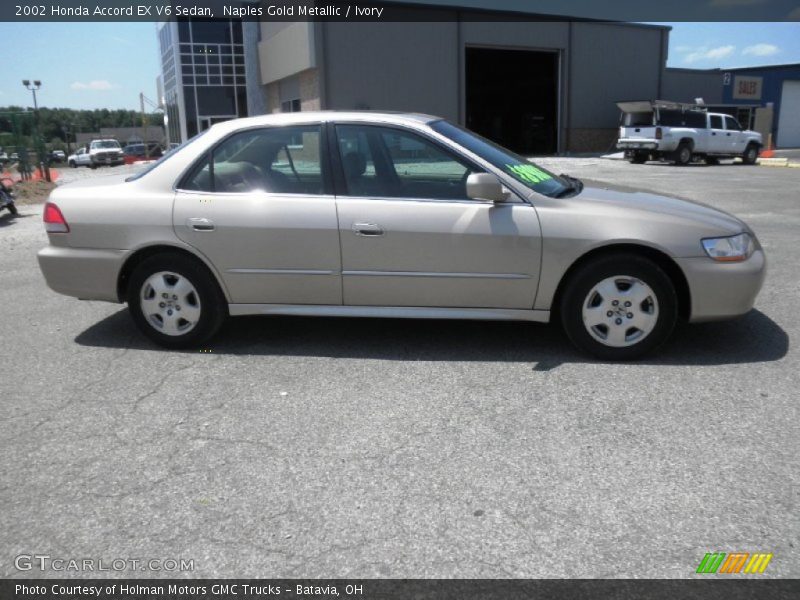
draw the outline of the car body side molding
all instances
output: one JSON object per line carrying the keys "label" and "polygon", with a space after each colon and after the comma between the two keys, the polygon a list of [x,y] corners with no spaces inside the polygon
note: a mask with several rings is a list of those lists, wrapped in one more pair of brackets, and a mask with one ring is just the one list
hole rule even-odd
{"label": "car body side molding", "polygon": [[474,308],[365,306],[315,305],[258,304],[229,304],[229,314],[233,316],[256,315],[281,315],[302,316],[347,317],[403,318],[426,319],[482,320],[550,322],[550,311],[542,310]]}

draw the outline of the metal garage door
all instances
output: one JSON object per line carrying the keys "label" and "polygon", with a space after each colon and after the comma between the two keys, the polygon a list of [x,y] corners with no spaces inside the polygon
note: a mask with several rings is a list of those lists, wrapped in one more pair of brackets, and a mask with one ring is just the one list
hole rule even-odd
{"label": "metal garage door", "polygon": [[781,148],[795,148],[800,147],[800,81],[784,81],[781,100],[778,133],[777,146]]}

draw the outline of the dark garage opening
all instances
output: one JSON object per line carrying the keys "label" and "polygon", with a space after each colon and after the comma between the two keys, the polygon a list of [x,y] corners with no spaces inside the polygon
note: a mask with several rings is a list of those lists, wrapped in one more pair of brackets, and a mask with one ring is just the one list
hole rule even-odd
{"label": "dark garage opening", "polygon": [[517,152],[524,155],[553,154],[557,152],[558,53],[553,52],[476,48],[466,48],[466,127]]}

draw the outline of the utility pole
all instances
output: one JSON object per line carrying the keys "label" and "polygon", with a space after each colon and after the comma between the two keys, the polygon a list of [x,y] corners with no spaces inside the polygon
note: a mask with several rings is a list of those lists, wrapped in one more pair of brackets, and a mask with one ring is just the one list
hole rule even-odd
{"label": "utility pole", "polygon": [[49,182],[51,181],[49,166],[49,157],[46,157],[45,143],[40,134],[39,129],[38,102],[37,102],[36,91],[40,89],[42,84],[40,80],[31,81],[26,79],[22,81],[23,86],[27,89],[32,92],[34,104],[34,135],[36,142],[36,148],[40,171],[41,175]]}
{"label": "utility pole", "polygon": [[[140,97],[141,115],[143,131],[143,139],[146,133],[146,129],[145,122],[146,122],[145,103],[146,103],[156,111],[162,111],[166,114],[162,106],[155,103],[140,92]],[[145,149],[146,157],[149,158],[149,150],[147,146],[146,139],[145,142]],[[169,145],[168,143],[166,150],[169,151]],[[161,143],[159,139],[159,144]]]}
{"label": "utility pole", "polygon": [[146,137],[147,130],[145,110],[145,99],[144,94],[140,91],[140,106],[141,112],[142,134],[142,138],[144,145],[145,159],[149,159],[149,148]]}

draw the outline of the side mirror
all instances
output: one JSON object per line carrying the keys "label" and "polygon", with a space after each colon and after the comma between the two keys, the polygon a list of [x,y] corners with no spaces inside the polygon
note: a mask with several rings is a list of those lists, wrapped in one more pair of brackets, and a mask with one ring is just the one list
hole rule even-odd
{"label": "side mirror", "polygon": [[510,196],[510,192],[506,190],[498,178],[490,173],[473,173],[468,176],[466,183],[466,192],[469,199],[496,202],[506,202]]}

